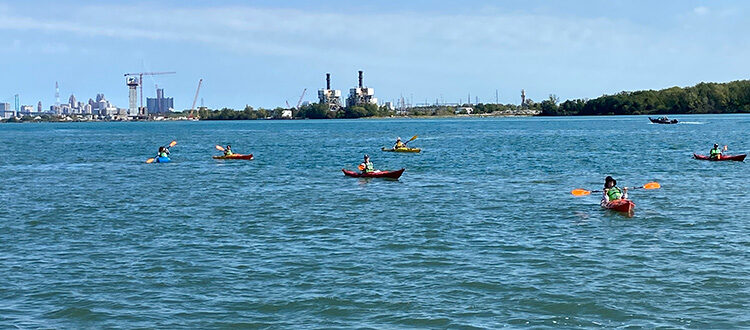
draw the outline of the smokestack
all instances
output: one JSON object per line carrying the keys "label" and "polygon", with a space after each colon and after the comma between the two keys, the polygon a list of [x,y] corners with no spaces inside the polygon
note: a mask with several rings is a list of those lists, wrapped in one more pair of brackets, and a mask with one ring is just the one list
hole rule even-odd
{"label": "smokestack", "polygon": [[358,70],[359,82],[359,88],[362,88],[363,86],[363,72],[361,69],[359,72]]}
{"label": "smokestack", "polygon": [[326,89],[329,90],[331,89],[330,82],[330,73],[326,73]]}

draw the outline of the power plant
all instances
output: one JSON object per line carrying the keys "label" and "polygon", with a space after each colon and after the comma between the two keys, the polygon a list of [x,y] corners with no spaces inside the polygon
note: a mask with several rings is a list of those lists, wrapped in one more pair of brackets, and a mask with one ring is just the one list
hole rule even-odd
{"label": "power plant", "polygon": [[363,87],[363,71],[359,70],[358,73],[358,87],[350,89],[350,94],[346,101],[347,107],[355,106],[359,106],[367,104],[377,104],[377,98],[374,97],[374,88]]}
{"label": "power plant", "polygon": [[326,73],[326,88],[318,90],[319,104],[326,104],[329,106],[329,110],[334,111],[341,109],[341,90],[332,90],[330,80],[330,73]]}

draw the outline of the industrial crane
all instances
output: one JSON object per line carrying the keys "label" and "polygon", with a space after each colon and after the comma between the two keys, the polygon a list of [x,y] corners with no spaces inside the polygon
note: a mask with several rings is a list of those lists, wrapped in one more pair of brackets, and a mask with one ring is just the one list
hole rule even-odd
{"label": "industrial crane", "polygon": [[203,81],[202,77],[199,81],[194,98],[192,105],[191,110],[189,117],[189,118],[193,118],[194,116],[194,112],[197,100],[202,83],[202,79]]}
{"label": "industrial crane", "polygon": [[140,91],[140,108],[143,108],[143,102],[142,81],[142,77],[145,75],[151,75],[149,76],[157,75],[172,74],[176,74],[176,72],[141,72],[137,73],[128,73],[124,74],[125,77],[132,76],[138,76],[138,83]]}
{"label": "industrial crane", "polygon": [[306,88],[305,87],[301,95],[295,108],[298,109],[299,109],[299,108],[301,104],[303,99],[306,92]]}

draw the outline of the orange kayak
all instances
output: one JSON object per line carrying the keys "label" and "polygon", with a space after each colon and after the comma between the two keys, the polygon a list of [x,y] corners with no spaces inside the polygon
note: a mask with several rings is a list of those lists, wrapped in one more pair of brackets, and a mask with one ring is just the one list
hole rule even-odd
{"label": "orange kayak", "polygon": [[629,213],[630,212],[634,210],[635,204],[630,200],[625,199],[621,199],[617,200],[611,201],[601,206],[607,209],[610,209],[619,212]]}

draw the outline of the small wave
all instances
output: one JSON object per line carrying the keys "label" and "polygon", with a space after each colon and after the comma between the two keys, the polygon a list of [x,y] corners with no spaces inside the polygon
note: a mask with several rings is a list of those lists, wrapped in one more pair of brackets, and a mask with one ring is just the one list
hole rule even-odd
{"label": "small wave", "polygon": [[705,122],[693,122],[681,121],[683,122],[679,122],[679,124],[685,124],[694,125],[698,125],[705,124]]}

